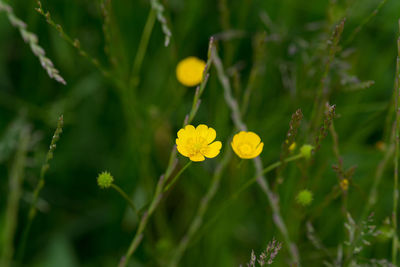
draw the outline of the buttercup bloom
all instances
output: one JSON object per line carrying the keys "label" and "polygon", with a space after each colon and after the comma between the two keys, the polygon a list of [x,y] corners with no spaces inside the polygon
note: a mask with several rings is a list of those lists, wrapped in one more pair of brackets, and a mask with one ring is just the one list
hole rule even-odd
{"label": "buttercup bloom", "polygon": [[189,157],[191,161],[204,161],[205,157],[210,158],[216,157],[219,153],[222,146],[222,143],[219,141],[212,142],[216,139],[216,132],[214,129],[203,124],[199,124],[196,128],[191,125],[186,125],[185,128],[179,130],[177,134],[178,138],[176,139],[177,149],[179,153],[186,157]]}
{"label": "buttercup bloom", "polygon": [[189,87],[198,85],[201,81],[203,76],[203,72],[205,68],[206,64],[204,61],[195,57],[187,57],[179,62],[176,69],[176,73],[178,81],[184,85]]}
{"label": "buttercup bloom", "polygon": [[263,143],[258,135],[253,132],[250,132],[242,131],[238,133],[233,137],[233,141],[231,143],[232,148],[234,151],[240,158],[245,159],[251,159],[257,157],[262,152],[264,143]]}

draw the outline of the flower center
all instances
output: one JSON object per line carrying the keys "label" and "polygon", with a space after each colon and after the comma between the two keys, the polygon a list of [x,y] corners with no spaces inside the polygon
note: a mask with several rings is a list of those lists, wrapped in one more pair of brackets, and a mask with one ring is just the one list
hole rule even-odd
{"label": "flower center", "polygon": [[207,147],[206,139],[202,137],[197,137],[195,138],[190,138],[188,141],[187,145],[191,155],[195,155],[199,153],[206,145]]}
{"label": "flower center", "polygon": [[253,148],[250,144],[246,143],[243,143],[238,146],[238,148],[239,152],[244,155],[248,155],[252,153],[253,149]]}

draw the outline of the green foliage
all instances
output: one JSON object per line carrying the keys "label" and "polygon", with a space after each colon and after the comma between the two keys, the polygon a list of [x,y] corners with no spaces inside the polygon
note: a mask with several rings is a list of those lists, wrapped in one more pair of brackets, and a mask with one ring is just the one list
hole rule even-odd
{"label": "green foliage", "polygon": [[[270,240],[280,245],[273,260],[273,266],[285,266],[299,258],[302,266],[338,266],[351,265],[390,266],[389,261],[398,264],[397,220],[392,220],[392,214],[398,214],[394,172],[399,148],[397,103],[399,71],[396,62],[400,2],[395,0],[228,1],[224,0],[116,1],[108,0],[88,1],[0,1],[0,175],[0,261],[30,266],[122,266],[129,247],[133,247],[128,266],[237,266],[260,254],[268,263]],[[216,158],[184,167],[187,161],[174,150],[177,131],[186,123],[197,125],[203,123],[215,129],[224,147]],[[240,129],[257,132],[265,146],[259,158],[242,162],[229,148],[232,137]],[[190,55],[208,61],[201,85],[197,89],[184,87],[176,80],[175,69],[178,62]],[[102,185],[111,185],[119,194],[99,189],[95,179],[104,168],[117,178],[117,187],[105,172]],[[298,193],[306,187],[313,193],[301,198],[313,203],[306,208],[300,208]],[[21,136],[29,128],[29,140],[21,144]],[[31,227],[25,244],[22,232],[27,226]],[[16,182],[19,190],[10,192],[8,184]],[[54,138],[53,133],[61,113],[66,121],[60,119]],[[35,210],[36,220],[30,219],[29,210]],[[384,229],[387,235],[381,236],[376,229]],[[294,143],[298,146],[293,151],[288,148]],[[63,124],[63,136],[58,140]],[[273,166],[264,173],[265,166]]]}

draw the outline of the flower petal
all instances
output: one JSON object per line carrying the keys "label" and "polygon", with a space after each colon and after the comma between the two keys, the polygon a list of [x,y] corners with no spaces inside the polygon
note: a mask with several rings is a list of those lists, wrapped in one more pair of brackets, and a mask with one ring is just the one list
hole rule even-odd
{"label": "flower petal", "polygon": [[242,157],[240,153],[237,148],[237,144],[233,143],[235,142],[233,141],[231,142],[231,146],[236,155],[240,157],[241,159]]}
{"label": "flower petal", "polygon": [[254,148],[258,146],[260,144],[261,140],[260,138],[256,133],[252,132],[247,132],[246,135],[246,141],[251,144]]}
{"label": "flower petal", "polygon": [[244,137],[246,136],[246,132],[244,131],[240,131],[239,133],[235,134],[234,138],[233,136],[232,146],[237,146],[239,142],[243,141]]}
{"label": "flower petal", "polygon": [[201,124],[196,127],[196,132],[197,136],[204,138],[206,140],[207,144],[209,144],[213,141],[215,140],[216,136],[216,132],[214,129],[203,124]]}
{"label": "flower petal", "polygon": [[194,126],[190,125],[186,125],[185,127],[179,130],[177,134],[178,138],[187,139],[185,138],[193,137],[193,136],[195,132],[195,130]]}
{"label": "flower petal", "polygon": [[262,141],[257,147],[253,154],[252,153],[252,158],[254,158],[260,155],[263,149],[264,144]]}
{"label": "flower petal", "polygon": [[189,151],[188,151],[186,146],[182,145],[177,145],[177,149],[179,153],[186,157],[189,157]]}
{"label": "flower petal", "polygon": [[199,153],[190,157],[190,160],[196,162],[204,161],[205,159],[205,157],[201,154]]}
{"label": "flower petal", "polygon": [[220,141],[216,141],[210,144],[204,149],[200,152],[206,157],[209,158],[213,158],[217,156],[220,152],[221,146],[222,148],[222,143]]}

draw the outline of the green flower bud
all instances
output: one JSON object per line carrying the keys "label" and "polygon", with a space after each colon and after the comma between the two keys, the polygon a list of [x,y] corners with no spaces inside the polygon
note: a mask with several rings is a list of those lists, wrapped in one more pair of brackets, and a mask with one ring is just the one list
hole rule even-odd
{"label": "green flower bud", "polygon": [[304,158],[309,159],[311,157],[312,151],[315,148],[312,145],[307,144],[303,145],[300,149],[300,153],[302,154]]}
{"label": "green flower bud", "polygon": [[296,198],[297,202],[301,205],[303,206],[307,206],[312,203],[313,198],[313,194],[310,190],[306,189],[300,191]]}
{"label": "green flower bud", "polygon": [[110,173],[106,171],[100,173],[97,178],[97,182],[99,187],[103,189],[109,188],[112,184],[114,180],[114,179]]}

